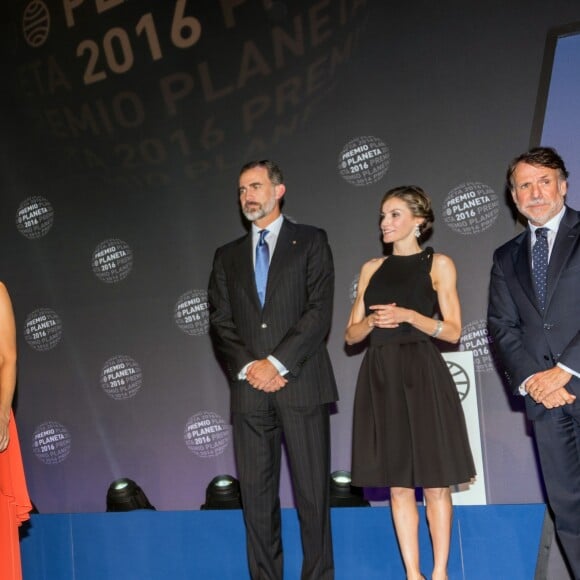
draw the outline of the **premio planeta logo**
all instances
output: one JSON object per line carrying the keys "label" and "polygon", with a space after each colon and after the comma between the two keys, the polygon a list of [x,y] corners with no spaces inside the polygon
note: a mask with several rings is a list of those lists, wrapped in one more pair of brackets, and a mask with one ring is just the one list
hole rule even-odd
{"label": "premio planeta logo", "polygon": [[16,215],[16,227],[20,234],[29,239],[37,239],[46,235],[50,230],[53,224],[54,218],[54,211],[52,206],[48,200],[41,196],[31,196],[23,201],[19,206]]}
{"label": "premio planeta logo", "polygon": [[390,164],[390,151],[386,144],[379,138],[372,136],[361,136],[350,141],[345,145],[339,155],[338,162],[338,168],[340,176],[351,184],[357,186],[364,186],[376,183],[383,177],[389,168]]}
{"label": "premio planeta logo", "polygon": [[204,458],[211,458],[222,454],[229,444],[231,435],[231,426],[218,414],[212,411],[203,410],[190,417],[187,422],[184,431],[184,441],[189,450],[199,457]]}
{"label": "premio planeta logo", "polygon": [[454,231],[460,234],[467,235],[479,234],[492,226],[495,222],[499,214],[499,199],[491,187],[479,182],[468,182],[460,185],[452,190],[444,200],[442,211],[444,222]]}
{"label": "premio planeta logo", "polygon": [[494,359],[491,348],[492,338],[489,333],[486,320],[481,319],[470,322],[463,327],[459,347],[460,351],[471,351],[473,354],[475,370],[481,372],[489,372],[495,369]]}
{"label": "premio planeta logo", "polygon": [[133,359],[126,355],[117,355],[107,360],[102,368],[100,380],[101,387],[107,395],[116,400],[121,400],[134,397],[141,388],[142,384],[142,372],[138,363]]}
{"label": "premio planeta logo", "polygon": [[131,271],[133,264],[133,254],[129,245],[121,239],[109,239],[100,243],[93,252],[92,261],[92,269],[94,274],[102,281],[106,283],[115,283],[119,282],[127,277]]}
{"label": "premio planeta logo", "polygon": [[174,319],[179,328],[186,334],[200,336],[209,333],[209,305],[207,291],[200,289],[189,291],[181,295],[176,304],[174,310]]}
{"label": "premio planeta logo", "polygon": [[71,435],[65,426],[56,421],[49,421],[38,425],[34,432],[32,442],[32,450],[35,456],[43,463],[48,465],[61,463],[67,458],[71,450]]}
{"label": "premio planeta logo", "polygon": [[25,320],[24,327],[24,337],[26,341],[34,350],[41,351],[47,351],[52,349],[60,342],[62,335],[62,322],[58,314],[50,308],[39,308],[28,314]]}

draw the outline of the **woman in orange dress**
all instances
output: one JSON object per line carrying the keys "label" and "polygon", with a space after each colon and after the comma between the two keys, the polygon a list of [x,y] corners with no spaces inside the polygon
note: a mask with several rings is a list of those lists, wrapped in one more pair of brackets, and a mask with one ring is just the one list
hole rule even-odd
{"label": "woman in orange dress", "polygon": [[5,285],[0,282],[0,579],[5,580],[22,580],[18,527],[29,518],[29,513],[32,508],[27,491],[17,432],[11,407],[16,383],[16,336],[14,316],[10,299]]}

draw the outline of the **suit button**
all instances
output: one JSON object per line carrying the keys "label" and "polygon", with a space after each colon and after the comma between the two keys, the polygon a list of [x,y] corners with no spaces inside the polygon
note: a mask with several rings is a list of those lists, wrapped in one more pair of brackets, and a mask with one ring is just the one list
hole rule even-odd
{"label": "suit button", "polygon": [[261,325],[262,330],[263,329],[266,329],[268,327],[267,323],[263,322]]}
{"label": "suit button", "polygon": [[543,357],[545,361],[546,359],[546,361],[550,360],[550,357],[548,355],[544,355]]}

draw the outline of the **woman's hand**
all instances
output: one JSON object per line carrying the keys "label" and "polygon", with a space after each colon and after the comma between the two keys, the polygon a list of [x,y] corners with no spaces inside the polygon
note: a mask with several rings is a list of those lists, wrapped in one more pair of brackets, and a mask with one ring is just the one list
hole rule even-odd
{"label": "woman's hand", "polygon": [[402,323],[411,323],[413,311],[405,308],[399,307],[394,303],[381,305],[373,305],[368,308],[373,312],[371,315],[374,326],[380,328],[397,328]]}
{"label": "woman's hand", "polygon": [[0,420],[0,452],[4,451],[7,447],[9,442],[9,434],[8,423],[9,419],[4,420],[3,416]]}

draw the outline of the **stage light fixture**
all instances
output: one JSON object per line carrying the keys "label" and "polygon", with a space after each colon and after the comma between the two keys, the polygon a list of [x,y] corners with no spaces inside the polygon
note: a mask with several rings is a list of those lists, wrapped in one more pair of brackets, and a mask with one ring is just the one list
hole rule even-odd
{"label": "stage light fixture", "polygon": [[199,508],[203,510],[220,509],[241,509],[242,507],[239,481],[232,476],[227,474],[214,477],[206,488],[206,502]]}
{"label": "stage light fixture", "polygon": [[343,470],[333,471],[330,477],[330,503],[331,507],[369,507],[370,503],[363,497],[362,489],[351,485],[351,476],[350,472]]}
{"label": "stage light fixture", "polygon": [[120,478],[111,483],[108,489],[106,501],[107,508],[107,512],[121,512],[142,509],[155,510],[155,508],[149,501],[142,489],[132,480],[128,478]]}

